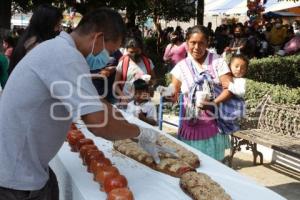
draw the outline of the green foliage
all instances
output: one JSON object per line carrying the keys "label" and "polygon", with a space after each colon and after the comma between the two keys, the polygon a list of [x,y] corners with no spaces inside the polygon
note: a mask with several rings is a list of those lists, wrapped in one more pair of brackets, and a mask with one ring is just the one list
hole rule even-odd
{"label": "green foliage", "polygon": [[289,104],[300,105],[300,87],[294,88],[290,88],[284,85],[275,85],[267,83],[255,81],[248,79],[247,78],[246,87],[246,92],[245,99],[247,103],[247,108],[250,109],[254,109],[260,103],[265,94],[271,95],[272,99],[275,103],[282,104]]}
{"label": "green foliage", "polygon": [[290,87],[300,87],[300,55],[293,55],[291,56],[287,56],[283,57],[275,56],[259,59],[252,59],[250,63],[248,72],[247,73],[247,78],[261,82],[265,82],[275,84],[286,85]]}

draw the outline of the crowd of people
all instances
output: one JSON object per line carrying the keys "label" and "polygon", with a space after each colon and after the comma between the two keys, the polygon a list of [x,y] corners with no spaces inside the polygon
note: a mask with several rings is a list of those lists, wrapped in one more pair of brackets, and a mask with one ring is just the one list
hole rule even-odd
{"label": "crowd of people", "polygon": [[[246,55],[249,59],[266,57],[270,55],[289,55],[297,53],[300,51],[299,42],[300,32],[299,30],[300,26],[296,20],[290,24],[283,24],[282,18],[277,18],[273,19],[269,19],[264,22],[264,25],[252,27],[247,26],[247,22],[243,23],[229,24],[223,24],[219,26],[214,30],[212,30],[210,21],[207,26],[209,33],[209,43],[208,48],[216,52],[221,55],[222,53],[233,54],[238,51]],[[184,31],[178,26],[175,31],[173,27],[167,27],[163,32],[163,41],[167,40],[171,41],[171,34],[175,33],[179,34],[182,42],[185,35],[188,30]]]}
{"label": "crowd of people", "polygon": [[[136,138],[141,146],[159,162],[159,153],[155,146],[158,141],[158,131],[128,123],[123,117],[116,107],[134,115],[141,120],[153,126],[157,126],[157,117],[156,108],[150,100],[156,83],[155,66],[151,59],[146,55],[141,31],[136,27],[127,30],[120,14],[108,8],[95,9],[84,16],[76,28],[67,32],[61,30],[62,13],[55,7],[48,5],[41,5],[35,10],[28,26],[20,36],[16,44],[11,36],[4,39],[4,54],[0,55],[1,75],[0,79],[3,90],[0,103],[0,187],[0,200],[27,198],[33,194],[38,195],[37,199],[58,199],[58,189],[55,174],[48,166],[49,161],[56,155],[64,140],[72,121],[82,119],[94,135],[110,140]],[[256,29],[239,24],[233,26],[221,25],[214,31],[208,26],[193,26],[185,32],[179,27],[166,29],[163,35],[169,42],[162,57],[172,77],[171,85],[161,88],[160,92],[169,91],[165,98],[174,102],[178,101],[179,93],[183,94],[183,119],[178,134],[180,140],[221,162],[224,158],[225,149],[230,148],[229,135],[239,129],[237,120],[244,115],[245,76],[249,62],[248,58],[261,57],[274,54],[283,49],[286,54],[296,53],[299,45],[293,46],[293,42],[298,35],[288,27],[284,27],[278,18],[272,23],[265,24],[265,28]],[[222,54],[232,54],[229,64]],[[53,111],[53,105],[57,105]],[[119,120],[115,116],[124,119]],[[99,126],[105,122],[105,126]]]}

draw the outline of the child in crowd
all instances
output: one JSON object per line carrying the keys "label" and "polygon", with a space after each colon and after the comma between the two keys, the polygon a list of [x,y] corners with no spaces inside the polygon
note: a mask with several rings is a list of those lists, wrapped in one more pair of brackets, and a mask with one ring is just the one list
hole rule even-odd
{"label": "child in crowd", "polygon": [[242,77],[244,77],[247,71],[249,61],[243,54],[233,55],[230,60],[229,66],[233,76],[233,82],[229,82],[228,90],[235,95],[229,100],[225,102],[220,105],[219,110],[218,124],[220,129],[226,134],[230,134],[240,129],[238,122],[238,119],[242,118],[245,114],[245,103],[244,98],[246,86],[246,79]]}
{"label": "child in crowd", "polygon": [[247,71],[249,63],[249,60],[244,55],[238,54],[240,55],[233,55],[230,60],[229,66],[233,76],[233,83],[232,81],[229,85],[229,91],[230,91],[235,95],[239,97],[243,98],[245,94],[245,85],[246,81],[244,77]]}
{"label": "child in crowd", "polygon": [[150,99],[150,95],[149,86],[145,80],[141,79],[138,79],[133,82],[134,90],[134,96],[132,101],[128,103],[126,112],[133,114],[141,120],[151,125],[156,126],[157,124],[157,113],[156,108]]}

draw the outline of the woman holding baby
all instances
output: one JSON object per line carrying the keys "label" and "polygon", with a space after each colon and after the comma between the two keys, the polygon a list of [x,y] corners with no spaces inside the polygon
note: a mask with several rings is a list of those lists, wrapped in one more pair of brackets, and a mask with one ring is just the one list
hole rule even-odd
{"label": "woman holding baby", "polygon": [[[225,149],[230,147],[229,138],[228,134],[223,134],[217,123],[217,119],[218,115],[216,111],[221,103],[226,101],[234,95],[227,89],[230,82],[232,82],[232,77],[230,69],[224,59],[217,54],[208,52],[207,50],[208,44],[208,31],[206,27],[202,26],[194,26],[187,32],[186,39],[188,54],[187,58],[181,61],[175,66],[171,72],[172,76],[172,84],[175,90],[174,102],[178,99],[178,93],[180,92],[184,94],[184,104],[182,124],[178,132],[179,139],[193,147],[214,158],[220,161],[224,159]],[[213,87],[219,85],[222,89],[220,93],[215,93]]]}

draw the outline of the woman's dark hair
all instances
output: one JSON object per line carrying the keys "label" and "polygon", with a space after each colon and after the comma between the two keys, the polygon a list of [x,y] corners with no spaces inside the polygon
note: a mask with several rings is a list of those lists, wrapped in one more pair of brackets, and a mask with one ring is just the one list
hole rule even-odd
{"label": "woman's dark hair", "polygon": [[182,39],[182,35],[181,32],[175,31],[171,33],[170,36],[170,42],[175,44],[177,41],[182,41],[183,37]]}
{"label": "woman's dark hair", "polygon": [[246,66],[248,69],[249,61],[249,60],[247,56],[243,54],[233,54],[230,59],[229,66],[230,66],[233,60],[236,59],[240,59],[244,61],[245,63],[246,61]]}
{"label": "woman's dark hair", "polygon": [[207,28],[207,27],[201,25],[197,25],[195,26],[190,28],[186,34],[186,40],[189,40],[192,34],[196,33],[200,33],[204,34],[204,35],[208,42],[209,34],[209,32]]}
{"label": "woman's dark hair", "polygon": [[46,40],[48,40],[54,38],[57,34],[57,33],[54,29],[59,23],[63,18],[62,12],[57,8],[47,4],[43,4],[39,6],[38,6],[34,12],[31,18],[28,26],[24,32],[21,36],[14,50],[12,57],[10,61],[9,69],[9,73],[11,73],[14,68],[22,58],[26,55],[27,51],[24,46],[25,42],[30,38],[32,37],[36,37],[36,39],[35,43],[40,43]]}
{"label": "woman's dark hair", "polygon": [[27,28],[24,34],[24,35],[29,34],[31,35],[29,36],[37,36],[40,42],[53,38],[58,34],[54,31],[55,25],[56,27],[63,18],[62,12],[57,8],[53,6],[46,4],[42,4],[35,10],[30,20],[29,26]]}
{"label": "woman's dark hair", "polygon": [[5,42],[11,47],[14,47],[15,46],[15,42],[13,38],[14,37],[8,36],[7,36],[2,40]]}
{"label": "woman's dark hair", "polygon": [[139,90],[139,91],[141,90],[146,91],[150,88],[149,87],[145,80],[142,79],[138,79],[133,82],[134,88],[135,90]]}
{"label": "woman's dark hair", "polygon": [[131,48],[140,48],[142,51],[143,53],[143,42],[141,38],[139,37],[128,37],[130,38],[126,38],[125,47],[126,49]]}
{"label": "woman's dark hair", "polygon": [[81,35],[85,35],[94,32],[102,32],[104,33],[104,37],[106,41],[115,41],[119,39],[123,39],[125,37],[126,33],[126,29],[125,24],[120,14],[117,12],[111,9],[107,8],[98,8],[84,15],[83,17],[74,31]]}

